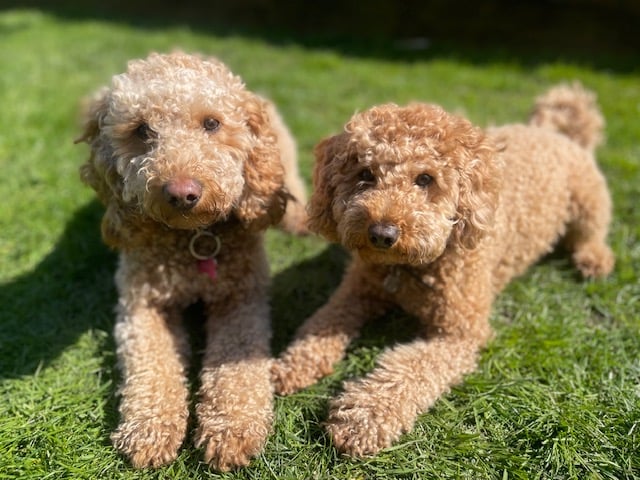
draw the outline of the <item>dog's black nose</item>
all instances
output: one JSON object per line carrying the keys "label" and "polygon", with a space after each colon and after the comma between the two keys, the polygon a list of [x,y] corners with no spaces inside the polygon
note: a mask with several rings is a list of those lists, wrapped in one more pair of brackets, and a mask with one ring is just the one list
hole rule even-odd
{"label": "dog's black nose", "polygon": [[399,236],[399,229],[395,225],[386,223],[377,223],[371,225],[368,230],[369,238],[370,243],[375,247],[381,249],[387,249],[395,244]]}
{"label": "dog's black nose", "polygon": [[178,178],[170,181],[163,185],[162,191],[165,199],[169,204],[176,208],[184,210],[188,210],[194,207],[199,201],[202,195],[202,187],[201,183],[194,179],[190,178]]}

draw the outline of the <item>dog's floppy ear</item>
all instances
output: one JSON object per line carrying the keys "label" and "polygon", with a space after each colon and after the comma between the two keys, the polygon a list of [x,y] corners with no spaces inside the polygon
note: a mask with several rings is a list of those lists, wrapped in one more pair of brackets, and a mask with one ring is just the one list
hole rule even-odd
{"label": "dog's floppy ear", "polygon": [[465,121],[468,124],[459,126],[458,131],[455,136],[458,145],[452,154],[459,159],[460,171],[458,210],[458,217],[452,236],[453,240],[465,249],[473,249],[493,224],[499,197],[502,175],[499,158],[496,147],[489,141],[482,130]]}
{"label": "dog's floppy ear", "polygon": [[127,244],[128,228],[126,228],[124,211],[120,205],[116,202],[112,201],[107,206],[101,221],[101,232],[103,240],[107,245],[113,248],[119,248],[122,246]]}
{"label": "dog's floppy ear", "polygon": [[97,92],[83,104],[83,133],[74,143],[84,142],[90,145],[90,157],[80,168],[80,176],[83,182],[93,188],[102,202],[107,204],[121,188],[121,181],[116,171],[111,146],[105,143],[101,137],[101,131],[109,106],[109,89],[105,87]]}
{"label": "dog's floppy ear", "polygon": [[104,120],[108,113],[110,90],[105,87],[86,100],[82,106],[83,126],[83,133],[74,143],[86,142],[90,147],[89,159],[80,168],[80,176],[82,181],[95,190],[100,201],[107,207],[102,220],[102,235],[106,244],[115,248],[121,244],[122,236],[125,235],[123,223],[126,213],[120,195],[122,188],[122,181],[117,172],[112,147],[101,135]]}
{"label": "dog's floppy ear", "polygon": [[328,241],[338,242],[337,223],[333,215],[333,202],[335,198],[336,183],[340,175],[340,160],[346,156],[345,147],[346,134],[344,133],[323,139],[314,147],[315,161],[313,173],[313,192],[307,206],[309,216],[308,225],[310,230],[324,236]]}
{"label": "dog's floppy ear", "polygon": [[236,216],[245,226],[257,229],[262,229],[279,222],[283,215],[286,207],[287,196],[284,186],[284,170],[281,159],[276,134],[271,124],[266,102],[258,96],[247,92],[247,99],[243,105],[247,114],[247,124],[254,138],[254,144],[245,162],[243,172],[245,184],[242,196],[234,211]]}
{"label": "dog's floppy ear", "polygon": [[103,118],[106,115],[109,89],[105,87],[96,92],[90,97],[83,99],[81,106],[81,110],[83,125],[83,134],[75,140],[75,143],[85,142],[91,144],[98,135]]}

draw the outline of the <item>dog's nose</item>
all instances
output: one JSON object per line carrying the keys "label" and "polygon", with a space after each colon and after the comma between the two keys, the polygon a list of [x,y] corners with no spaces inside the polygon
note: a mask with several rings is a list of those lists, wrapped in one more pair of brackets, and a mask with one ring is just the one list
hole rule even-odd
{"label": "dog's nose", "polygon": [[371,225],[368,230],[370,243],[375,247],[381,249],[387,249],[395,244],[399,236],[399,229],[395,225],[386,223],[377,223]]}
{"label": "dog's nose", "polygon": [[193,208],[198,202],[202,195],[202,187],[201,183],[194,179],[190,178],[180,178],[178,179],[174,179],[164,184],[162,189],[164,198],[169,204],[178,209],[187,210]]}

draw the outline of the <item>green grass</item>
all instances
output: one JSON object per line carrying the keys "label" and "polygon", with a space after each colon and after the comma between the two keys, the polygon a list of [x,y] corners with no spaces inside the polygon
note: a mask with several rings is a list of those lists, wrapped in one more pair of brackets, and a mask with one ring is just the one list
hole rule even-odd
{"label": "green grass", "polygon": [[[628,69],[629,59],[589,62],[532,53],[453,48],[443,45],[418,53],[398,52],[380,42],[369,46],[338,41],[329,44],[289,41],[168,25],[58,16],[34,10],[0,10],[0,164],[2,168],[0,222],[0,479],[175,479],[194,478],[355,479],[468,478],[623,479],[640,477],[640,212],[640,70]],[[580,282],[567,259],[554,255],[511,284],[497,302],[492,319],[497,335],[483,354],[479,369],[440,401],[396,445],[371,459],[353,460],[338,456],[321,430],[328,398],[339,391],[341,379],[371,370],[383,346],[409,337],[413,321],[398,312],[372,323],[331,376],[297,395],[277,399],[275,428],[263,454],[248,468],[222,475],[209,471],[189,438],[176,463],[156,471],[134,471],[111,447],[108,435],[117,423],[116,387],[118,380],[112,335],[115,255],[102,245],[99,235],[100,207],[78,179],[77,169],[87,154],[86,146],[72,144],[78,132],[77,111],[79,99],[124,69],[127,59],[177,47],[218,55],[254,89],[274,98],[297,138],[303,174],[310,180],[312,146],[322,137],[339,129],[353,112],[380,102],[419,99],[438,102],[484,125],[524,119],[534,97],[555,82],[578,79],[597,92],[608,123],[608,141],[598,155],[612,190],[616,209],[610,239],[618,259],[615,273],[605,281]],[[267,237],[273,275],[274,352],[281,351],[298,324],[321,304],[339,281],[346,255],[316,238],[298,239],[273,231]]]}

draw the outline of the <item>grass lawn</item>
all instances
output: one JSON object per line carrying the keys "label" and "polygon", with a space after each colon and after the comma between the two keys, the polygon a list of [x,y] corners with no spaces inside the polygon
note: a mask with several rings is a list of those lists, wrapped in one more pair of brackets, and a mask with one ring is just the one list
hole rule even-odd
{"label": "grass lawn", "polygon": [[[424,51],[410,52],[390,44],[353,45],[346,41],[324,44],[192,28],[180,24],[141,23],[66,15],[32,9],[0,9],[0,200],[0,479],[179,479],[194,478],[353,479],[470,478],[619,479],[640,478],[640,213],[640,71],[638,58],[564,59],[542,54],[463,48],[436,44]],[[373,458],[354,460],[337,455],[321,428],[329,397],[339,392],[341,380],[370,370],[383,346],[409,338],[412,320],[398,312],[371,323],[332,376],[291,397],[277,399],[275,428],[262,455],[248,468],[222,475],[208,470],[190,435],[176,462],[160,470],[135,471],[112,448],[108,436],[117,423],[117,372],[112,334],[115,255],[102,245],[99,234],[100,208],[90,190],[79,182],[77,171],[87,154],[87,146],[72,144],[78,132],[78,100],[123,70],[128,59],[177,47],[219,56],[255,90],[265,93],[277,103],[298,141],[302,172],[310,183],[313,144],[341,127],[353,112],[377,103],[418,99],[440,103],[484,125],[525,119],[534,97],[556,82],[578,79],[597,93],[607,121],[607,142],[599,151],[599,160],[612,188],[615,210],[610,240],[617,257],[616,271],[605,281],[581,282],[566,257],[553,254],[509,286],[496,303],[491,320],[497,335],[483,354],[479,369],[440,401],[397,444]],[[317,238],[295,238],[273,230],[267,237],[273,277],[274,354],[283,349],[299,323],[321,305],[339,281],[347,255]]]}

